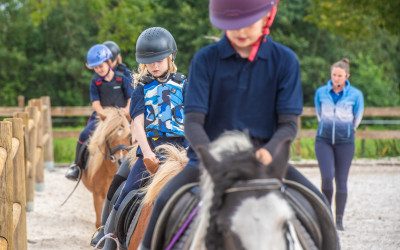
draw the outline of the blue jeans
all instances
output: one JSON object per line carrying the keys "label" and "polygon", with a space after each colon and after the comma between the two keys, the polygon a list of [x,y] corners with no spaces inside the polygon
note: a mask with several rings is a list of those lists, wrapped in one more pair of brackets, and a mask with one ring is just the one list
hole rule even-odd
{"label": "blue jeans", "polygon": [[95,129],[96,127],[96,112],[93,112],[91,116],[89,118],[87,122],[86,126],[80,134],[79,137],[79,143],[84,144],[82,143],[86,142]]}

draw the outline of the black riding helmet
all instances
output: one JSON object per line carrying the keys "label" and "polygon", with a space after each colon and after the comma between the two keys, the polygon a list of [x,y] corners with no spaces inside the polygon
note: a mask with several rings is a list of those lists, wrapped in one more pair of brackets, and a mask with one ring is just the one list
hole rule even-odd
{"label": "black riding helmet", "polygon": [[141,64],[150,64],[163,59],[167,57],[172,54],[174,61],[177,51],[177,46],[174,38],[171,33],[167,30],[163,28],[159,27],[153,27],[145,30],[140,34],[137,40],[136,45],[136,61]]}
{"label": "black riding helmet", "polygon": [[114,61],[118,58],[117,57],[120,53],[120,48],[115,42],[111,41],[107,41],[103,43],[106,47],[107,46],[112,53],[112,61]]}

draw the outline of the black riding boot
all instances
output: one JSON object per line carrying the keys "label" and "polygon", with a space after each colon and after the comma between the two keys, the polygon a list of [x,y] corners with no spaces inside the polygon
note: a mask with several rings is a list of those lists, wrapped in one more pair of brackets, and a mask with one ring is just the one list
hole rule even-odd
{"label": "black riding boot", "polygon": [[86,142],[82,144],[78,142],[76,148],[75,160],[73,164],[71,164],[66,174],[66,178],[72,180],[77,181],[80,177],[81,172],[85,169],[89,153],[88,151],[87,142]]}
{"label": "black riding boot", "polygon": [[76,146],[75,160],[69,167],[66,174],[65,175],[66,178],[70,180],[77,181],[79,177],[81,171],[81,167],[78,165],[78,161],[80,160],[81,153],[80,153],[83,146],[84,145],[78,142]]}
{"label": "black riding boot", "polygon": [[[112,210],[111,202],[106,198],[104,202],[104,205],[102,211],[101,226],[98,230],[97,234],[93,237],[90,243],[91,246],[95,247],[99,241],[103,238],[105,234],[104,231],[104,227],[107,221],[110,211],[111,208]],[[98,247],[99,248],[103,248],[104,244],[104,240]]]}
{"label": "black riding boot", "polygon": [[344,231],[343,222],[343,215],[336,215],[336,226],[337,230],[342,231]]}

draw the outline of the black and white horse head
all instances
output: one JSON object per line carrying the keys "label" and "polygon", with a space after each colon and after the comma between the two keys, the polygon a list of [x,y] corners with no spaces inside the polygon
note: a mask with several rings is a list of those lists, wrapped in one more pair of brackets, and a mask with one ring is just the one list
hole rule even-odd
{"label": "black and white horse head", "polygon": [[[251,180],[273,178],[281,179],[286,172],[288,152],[279,160],[274,159],[270,165],[266,166],[260,163],[255,156],[255,150],[250,139],[246,134],[239,132],[227,132],[211,143],[209,149],[199,147],[198,151],[201,157],[203,169],[201,182],[202,196],[202,206],[199,218],[199,226],[195,234],[192,249],[286,249],[286,236],[287,223],[294,215],[289,205],[278,195],[273,192],[266,194],[255,189],[248,192],[237,192],[227,193],[235,183]],[[291,142],[283,142],[279,147],[285,148],[283,144]]]}

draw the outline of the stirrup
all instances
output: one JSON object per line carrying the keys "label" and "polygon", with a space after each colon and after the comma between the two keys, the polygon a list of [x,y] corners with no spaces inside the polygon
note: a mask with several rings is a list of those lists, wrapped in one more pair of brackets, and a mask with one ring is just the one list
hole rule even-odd
{"label": "stirrup", "polygon": [[103,249],[98,247],[102,244],[104,240],[104,243],[106,239],[110,239],[115,241],[117,245],[117,249],[120,249],[121,247],[121,245],[116,235],[112,233],[107,233],[109,234],[104,235],[97,244],[96,243],[95,249]]}
{"label": "stirrup", "polygon": [[[104,234],[104,229],[104,225],[101,225],[101,226],[97,228],[95,232],[93,234],[91,238],[91,240],[90,244],[92,247],[96,247],[96,246],[100,240],[104,237],[104,235],[96,242],[94,242],[94,241],[100,233],[101,230],[103,230],[103,234]],[[102,247],[101,245],[100,247]]]}

